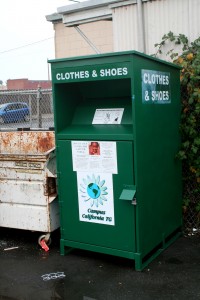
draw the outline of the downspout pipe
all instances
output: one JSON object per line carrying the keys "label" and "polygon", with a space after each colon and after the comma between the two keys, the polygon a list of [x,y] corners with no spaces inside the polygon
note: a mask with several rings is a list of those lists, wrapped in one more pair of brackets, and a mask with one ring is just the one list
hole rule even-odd
{"label": "downspout pipe", "polygon": [[145,38],[145,36],[144,31],[145,33],[144,27],[144,23],[143,6],[143,0],[137,0],[137,8],[138,24],[138,50],[141,52],[146,53]]}
{"label": "downspout pipe", "polygon": [[74,26],[74,27],[76,30],[83,38],[90,46],[97,54],[100,54],[101,52],[99,50],[89,39],[78,26]]}

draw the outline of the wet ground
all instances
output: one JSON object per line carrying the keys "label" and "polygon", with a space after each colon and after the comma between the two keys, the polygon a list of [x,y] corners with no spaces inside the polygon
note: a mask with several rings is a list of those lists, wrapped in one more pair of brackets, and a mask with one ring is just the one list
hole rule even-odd
{"label": "wet ground", "polygon": [[200,299],[200,236],[195,235],[193,236],[181,237],[152,262],[152,263],[141,272],[134,271],[134,262],[130,260],[106,255],[79,250],[74,250],[65,256],[61,256],[59,252],[59,230],[52,233],[52,243],[48,252],[45,252],[37,243],[38,235],[40,234],[18,230],[0,228],[0,300],[58,300],[62,299],[67,300],[144,300],[174,300],[196,300]]}

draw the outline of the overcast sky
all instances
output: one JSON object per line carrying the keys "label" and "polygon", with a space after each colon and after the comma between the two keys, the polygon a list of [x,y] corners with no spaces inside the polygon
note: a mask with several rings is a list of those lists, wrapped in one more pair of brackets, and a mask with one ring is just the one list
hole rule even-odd
{"label": "overcast sky", "polygon": [[5,84],[8,79],[27,78],[30,80],[48,80],[48,68],[47,59],[51,59],[54,58],[54,32],[52,22],[47,22],[45,16],[57,12],[57,8],[63,6],[75,3],[68,0],[2,0],[0,4],[0,79]]}

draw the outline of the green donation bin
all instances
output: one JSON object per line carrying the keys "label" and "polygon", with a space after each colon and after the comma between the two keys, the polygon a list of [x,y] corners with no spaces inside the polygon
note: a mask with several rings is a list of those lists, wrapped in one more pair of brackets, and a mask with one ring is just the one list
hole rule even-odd
{"label": "green donation bin", "polygon": [[182,223],[181,202],[181,163],[176,158],[180,143],[179,129],[180,115],[180,69],[175,65],[146,55],[135,51],[121,52],[71,58],[50,60],[52,75],[55,122],[56,149],[61,230],[60,252],[63,256],[70,248],[78,248],[127,258],[135,261],[135,270],[141,270],[180,235]]}

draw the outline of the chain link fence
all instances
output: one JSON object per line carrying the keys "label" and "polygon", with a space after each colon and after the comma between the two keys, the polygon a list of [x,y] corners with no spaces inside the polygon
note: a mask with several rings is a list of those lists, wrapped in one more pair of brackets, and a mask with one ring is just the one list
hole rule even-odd
{"label": "chain link fence", "polygon": [[[195,107],[196,99],[191,101],[193,94],[190,90],[190,86],[188,83],[188,87],[183,86],[181,90],[182,109],[180,129],[182,138],[181,152],[185,155],[181,157],[182,161],[182,173],[183,191],[182,195],[183,221],[183,232],[187,235],[200,235],[200,181],[198,163],[199,165],[200,154],[199,150],[200,142],[200,129],[199,108]],[[185,90],[190,91],[190,92],[186,93]]]}
{"label": "chain link fence", "polygon": [[193,173],[192,175],[190,170],[188,170],[188,166],[183,163],[183,198],[186,205],[183,204],[183,219],[184,233],[190,235],[196,235],[196,234],[200,235],[200,213],[197,209],[197,206],[200,202],[200,195],[199,182],[197,182],[196,177]]}
{"label": "chain link fence", "polygon": [[0,130],[15,130],[24,128],[48,130],[54,128],[53,106],[52,99],[52,89],[44,90],[39,88],[36,90],[0,91]]}
{"label": "chain link fence", "polygon": [[[0,91],[0,130],[11,131],[27,129],[33,130],[54,130],[53,102],[52,99],[52,90],[41,90],[40,88],[36,90],[4,91]],[[200,203],[200,195],[198,185],[199,185],[194,175],[194,180],[191,180],[191,171],[186,169],[183,161],[183,200],[191,204],[183,207],[184,232],[188,234],[193,234],[200,233],[200,216],[196,209],[197,203]]]}

